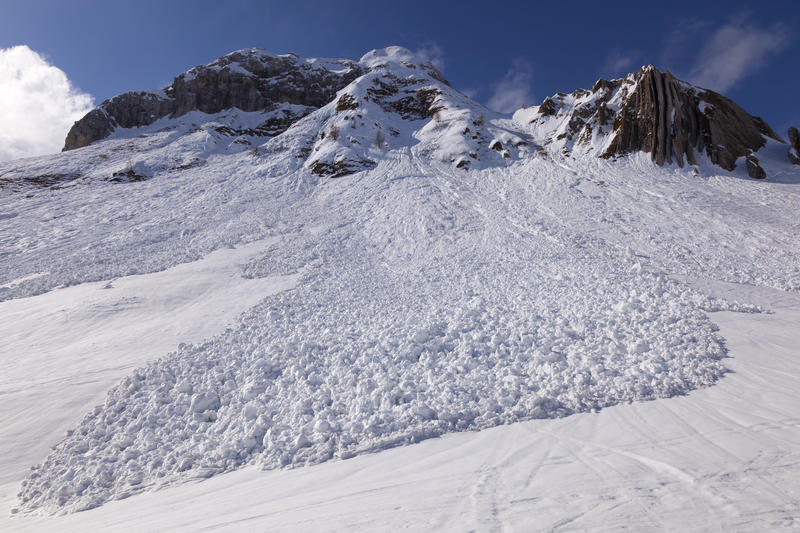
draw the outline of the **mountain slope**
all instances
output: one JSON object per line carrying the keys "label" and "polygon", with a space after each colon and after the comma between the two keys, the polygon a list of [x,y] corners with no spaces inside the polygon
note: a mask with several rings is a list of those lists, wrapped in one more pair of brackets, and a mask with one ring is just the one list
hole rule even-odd
{"label": "mountain slope", "polygon": [[[651,156],[637,151],[615,161],[598,158],[613,140],[611,128],[589,153],[548,138],[562,127],[521,121],[540,109],[520,110],[513,118],[492,113],[457,92],[405,50],[392,48],[369,53],[355,64],[361,74],[335,92],[335,98],[308,113],[301,103],[284,102],[271,111],[228,109],[211,114],[196,110],[133,128],[117,128],[104,140],[59,155],[3,164],[1,239],[5,255],[0,271],[3,299],[31,296],[62,286],[161,270],[202,257],[212,250],[270,238],[270,247],[240,268],[246,278],[294,277],[295,288],[265,297],[222,333],[153,360],[118,383],[33,470],[20,491],[20,510],[58,512],[86,509],[145,490],[229,471],[251,463],[266,468],[306,465],[410,443],[449,432],[478,429],[525,420],[587,412],[627,402],[685,394],[723,379],[725,345],[705,312],[715,310],[759,311],[756,306],[710,296],[684,280],[700,278],[800,290],[796,217],[800,176],[774,140],[757,152],[771,180],[745,180],[741,168],[725,173],[698,154],[696,172],[652,164]],[[297,116],[281,133],[263,135],[265,118],[287,110]]]}
{"label": "mountain slope", "polygon": [[[174,121],[196,110],[211,115],[235,109],[254,114],[259,123],[246,129],[224,125],[218,130],[232,136],[248,135],[263,139],[280,134],[307,115],[319,109],[313,128],[322,141],[331,133],[325,144],[307,138],[296,148],[303,159],[312,145],[324,156],[309,162],[318,174],[339,176],[371,166],[370,148],[410,146],[416,142],[400,132],[417,121],[426,121],[415,129],[432,146],[421,148],[436,158],[464,167],[494,156],[517,159],[517,148],[539,144],[546,150],[615,157],[640,151],[650,153],[655,164],[697,164],[696,154],[705,154],[713,164],[731,172],[741,157],[751,178],[767,177],[755,154],[770,140],[785,143],[762,119],[752,116],[729,99],[713,91],[696,87],[650,65],[619,80],[598,80],[591,90],[578,89],[569,95],[560,93],[532,108],[520,110],[500,138],[483,128],[486,119],[500,118],[452,89],[436,68],[397,46],[366,54],[357,62],[344,59],[304,59],[292,54],[278,56],[258,48],[236,51],[204,66],[198,66],[176,77],[172,84],[157,92],[129,92],[106,101],[74,125],[67,137],[64,150],[76,149],[110,136],[116,129],[142,128],[166,117]],[[334,102],[338,120],[330,117]],[[339,130],[347,132],[339,142]],[[240,136],[240,142],[253,140]]]}

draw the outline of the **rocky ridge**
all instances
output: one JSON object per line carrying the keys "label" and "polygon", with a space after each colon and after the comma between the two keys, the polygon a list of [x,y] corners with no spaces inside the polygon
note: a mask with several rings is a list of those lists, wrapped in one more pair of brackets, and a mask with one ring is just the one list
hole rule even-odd
{"label": "rocky ridge", "polygon": [[[250,136],[236,141],[244,144],[261,143],[286,133],[286,138],[268,147],[268,151],[291,149],[313,174],[336,177],[371,168],[384,150],[407,147],[462,168],[508,164],[521,157],[550,153],[568,157],[576,153],[611,159],[636,152],[649,153],[655,165],[697,165],[697,154],[705,154],[713,164],[732,172],[741,158],[751,178],[767,177],[756,154],[770,139],[785,143],[763,119],[752,116],[731,100],[711,90],[696,87],[650,65],[619,80],[600,79],[590,90],[580,89],[546,98],[540,105],[516,111],[512,121],[479,105],[451,87],[436,68],[399,46],[369,52],[358,61],[343,59],[304,59],[294,54],[278,55],[256,48],[237,51],[181,74],[164,90],[129,92],[107,100],[75,124],[66,138],[64,150],[79,148],[110,136],[117,129],[142,128],[164,118],[178,119],[196,111],[210,115],[230,110],[260,113],[258,125],[242,129],[223,122],[215,126],[216,133],[231,137]],[[800,163],[799,137],[795,128],[789,134],[791,146],[788,159]]]}
{"label": "rocky ridge", "polygon": [[[214,114],[227,109],[237,108],[243,111],[271,111],[281,104],[304,105],[309,113],[332,100],[337,92],[363,73],[358,64],[350,60],[303,59],[294,54],[274,55],[258,47],[231,53],[203,66],[197,66],[176,77],[172,83],[161,91],[135,91],[122,94],[105,101],[76,123],[66,137],[64,151],[82,147],[107,137],[117,128],[130,128],[146,126],[163,117],[178,118],[192,111]],[[290,123],[277,133],[286,129]]]}
{"label": "rocky ridge", "polygon": [[796,127],[790,127],[788,131],[788,135],[791,148],[788,154],[790,161],[794,164],[800,165],[800,134]]}
{"label": "rocky ridge", "polygon": [[524,127],[530,128],[544,145],[568,155],[573,152],[588,152],[603,158],[612,158],[639,151],[649,153],[654,163],[660,166],[675,163],[680,166],[697,164],[697,154],[705,153],[712,163],[729,171],[734,170],[738,159],[744,157],[749,176],[763,179],[767,176],[754,154],[765,145],[768,138],[784,142],[762,118],[752,116],[731,100],[713,91],[697,87],[678,79],[668,71],[662,72],[651,64],[622,79],[610,80],[601,79],[589,90],[579,89],[570,94],[560,93],[545,99],[541,105],[518,111],[514,117]]}

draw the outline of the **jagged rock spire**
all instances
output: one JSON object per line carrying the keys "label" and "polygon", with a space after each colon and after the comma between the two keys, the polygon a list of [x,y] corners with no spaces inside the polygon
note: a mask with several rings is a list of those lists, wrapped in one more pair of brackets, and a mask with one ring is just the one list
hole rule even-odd
{"label": "jagged rock spire", "polygon": [[763,178],[765,174],[754,154],[765,145],[768,137],[783,142],[761,118],[752,116],[731,100],[713,91],[697,87],[678,79],[668,71],[662,72],[653,65],[648,65],[622,79],[610,80],[601,79],[589,90],[579,89],[570,94],[559,93],[547,99],[538,107],[518,111],[514,116],[516,121],[531,129],[536,139],[551,151],[568,155],[575,153],[611,158],[637,152],[648,152],[656,165],[697,163],[697,154],[705,153],[713,163],[729,171],[734,169],[739,158],[745,157],[747,169],[752,177]]}
{"label": "jagged rock spire", "polygon": [[691,164],[696,164],[695,153],[706,152],[713,163],[727,170],[734,170],[738,157],[746,157],[748,172],[753,177],[766,177],[753,154],[766,143],[765,136],[782,141],[760,117],[753,117],[732,101],[716,92],[695,87],[674,77],[669,71],[662,72],[650,64],[635,75],[635,87],[622,105],[614,123],[614,138],[602,156],[608,157],[638,151],[649,152],[658,166],[674,162],[683,167],[684,158]]}

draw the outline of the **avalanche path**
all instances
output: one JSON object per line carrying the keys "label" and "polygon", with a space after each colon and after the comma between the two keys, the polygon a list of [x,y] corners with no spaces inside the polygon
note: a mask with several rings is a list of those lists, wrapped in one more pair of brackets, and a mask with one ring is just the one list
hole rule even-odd
{"label": "avalanche path", "polygon": [[796,530],[800,511],[800,405],[796,392],[800,387],[800,298],[775,291],[729,285],[724,287],[726,295],[750,298],[777,311],[773,314],[714,313],[732,357],[725,362],[733,372],[715,386],[686,396],[619,406],[560,419],[528,421],[481,431],[451,434],[415,445],[299,469],[266,472],[249,468],[107,504],[91,511],[56,517],[15,517],[8,522],[16,531],[75,531],[98,530],[133,531],[164,529],[175,531],[268,529],[272,531],[496,531],[500,530],[573,531],[616,531],[622,529],[641,531],[761,531]]}
{"label": "avalanche path", "polygon": [[[165,209],[133,215],[144,231],[121,238],[113,225],[92,262],[93,276],[119,271],[135,252],[130,241],[152,242],[152,231],[160,232],[152,258],[178,262],[186,233],[193,241],[220,242],[273,235],[270,245],[241,268],[245,278],[296,275],[297,288],[264,298],[241,315],[233,327],[138,368],[110,390],[103,404],[90,411],[27,478],[20,493],[23,510],[58,512],[86,509],[139,492],[255,464],[267,469],[313,464],[412,443],[454,431],[482,429],[532,418],[559,417],[632,401],[679,395],[717,382],[724,373],[724,345],[706,312],[721,310],[757,311],[755,306],[712,296],[668,274],[768,285],[793,291],[797,285],[797,244],[785,235],[793,225],[797,194],[791,184],[744,181],[735,177],[699,178],[681,170],[654,168],[638,156],[612,164],[538,158],[503,169],[467,171],[424,161],[405,150],[395,150],[371,170],[351,177],[316,181],[301,172],[273,177],[282,164],[243,156],[231,177],[228,164],[208,165],[183,187],[157,187],[156,180],[126,186],[126,193],[184,205],[179,228],[158,221]],[[81,187],[59,191],[63,201],[86,202]],[[215,217],[236,221],[220,226],[207,223],[206,209],[213,204]],[[36,218],[36,209],[48,209],[40,194],[25,217]],[[270,222],[246,225],[261,214]],[[104,209],[111,210],[118,197],[108,197]],[[756,202],[772,206],[769,210],[754,208]]]}
{"label": "avalanche path", "polygon": [[90,283],[56,290],[45,294],[0,303],[0,338],[0,362],[4,370],[0,379],[0,417],[3,421],[0,442],[3,460],[0,464],[0,499],[15,498],[19,481],[34,462],[40,460],[74,423],[75,418],[101,401],[109,387],[137,366],[177,348],[180,343],[198,342],[223,330],[243,311],[266,296],[293,287],[297,276],[280,276],[255,279],[242,278],[239,267],[275,240],[267,239],[233,249],[221,249],[196,262],[183,264],[158,273],[124,277],[107,282]]}

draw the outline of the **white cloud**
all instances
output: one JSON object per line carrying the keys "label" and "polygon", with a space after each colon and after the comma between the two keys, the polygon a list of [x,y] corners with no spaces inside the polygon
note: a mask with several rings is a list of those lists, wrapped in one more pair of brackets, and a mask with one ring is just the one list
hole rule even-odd
{"label": "white cloud", "polygon": [[531,87],[532,77],[532,68],[527,62],[519,58],[513,60],[510,68],[503,78],[493,86],[493,91],[487,103],[487,107],[494,110],[507,113],[517,110],[524,105],[528,105],[532,104],[534,100]]}
{"label": "white cloud", "polygon": [[440,71],[443,71],[445,65],[443,52],[440,46],[434,42],[428,42],[414,52],[416,55],[423,60],[429,62]]}
{"label": "white cloud", "polygon": [[689,79],[697,85],[722,92],[727,90],[762,66],[769,55],[779,51],[788,44],[788,34],[782,26],[764,29],[744,25],[744,16],[736,20],[716,30],[711,39],[699,54],[699,58],[689,73]]}
{"label": "white cloud", "polygon": [[23,45],[0,50],[0,161],[57,152],[63,147],[65,137],[72,124],[88,112],[94,106],[91,95],[79,92],[71,83],[63,71],[51,65],[38,53]]}

